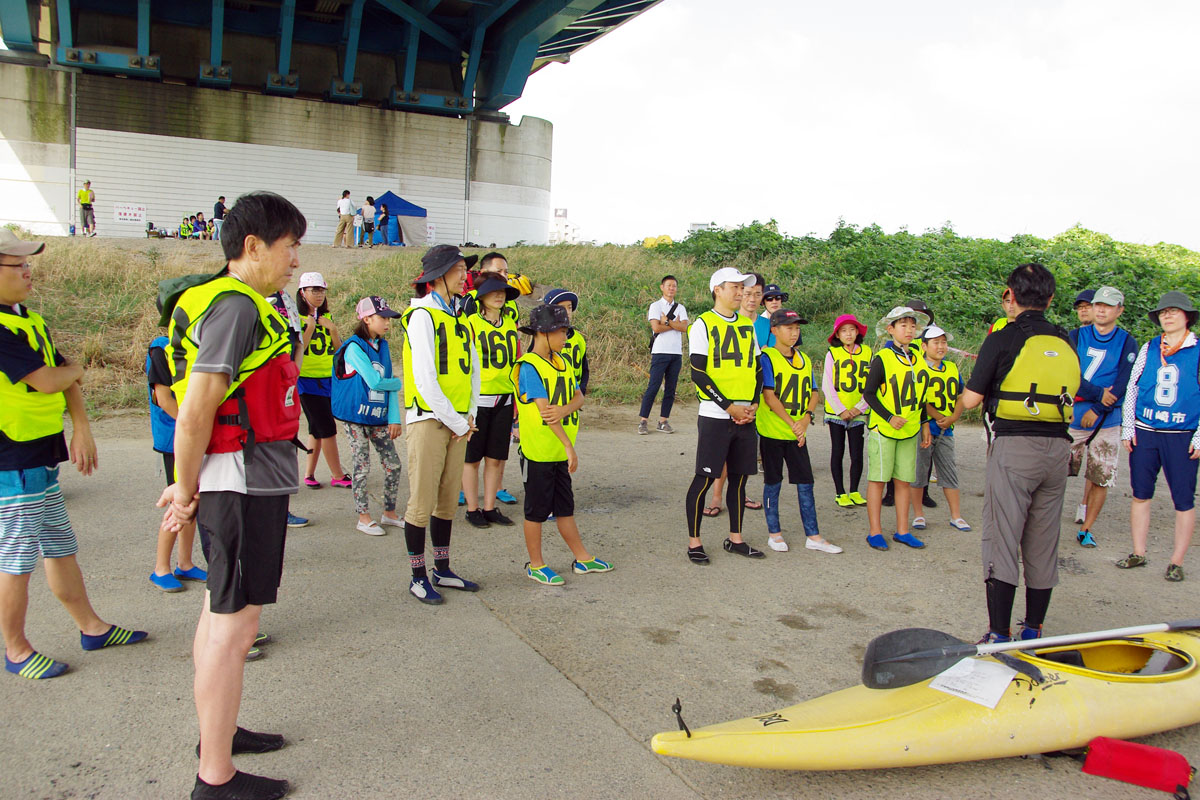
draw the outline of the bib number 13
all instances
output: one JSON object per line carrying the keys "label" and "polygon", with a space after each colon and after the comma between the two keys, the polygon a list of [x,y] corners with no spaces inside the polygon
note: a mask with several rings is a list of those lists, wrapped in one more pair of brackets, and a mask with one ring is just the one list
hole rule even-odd
{"label": "bib number 13", "polygon": [[1155,390],[1155,403],[1160,406],[1174,406],[1178,395],[1179,370],[1176,365],[1168,364],[1160,367],[1157,371],[1157,380]]}

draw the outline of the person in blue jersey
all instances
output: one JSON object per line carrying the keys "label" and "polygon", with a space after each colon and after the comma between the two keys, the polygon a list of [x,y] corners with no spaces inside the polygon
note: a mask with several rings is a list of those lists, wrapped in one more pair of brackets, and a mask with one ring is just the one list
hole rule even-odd
{"label": "person in blue jersey", "polygon": [[1184,581],[1183,560],[1192,538],[1195,522],[1195,498],[1200,441],[1200,347],[1192,329],[1200,315],[1188,296],[1177,290],[1164,294],[1148,317],[1163,331],[1141,347],[1131,371],[1122,409],[1122,439],[1130,457],[1130,476],[1133,493],[1131,525],[1134,552],[1117,563],[1118,568],[1129,569],[1146,565],[1150,520],[1150,505],[1159,471],[1165,475],[1176,512],[1174,530],[1174,549],[1164,577],[1170,582]]}
{"label": "person in blue jersey", "polygon": [[1092,530],[1102,511],[1109,488],[1115,485],[1120,444],[1121,406],[1138,348],[1133,336],[1116,325],[1124,309],[1124,294],[1114,287],[1104,286],[1094,292],[1092,307],[1093,322],[1071,331],[1068,335],[1080,361],[1081,381],[1073,409],[1073,416],[1069,431],[1072,441],[1069,475],[1076,476],[1083,470],[1085,481],[1084,497],[1077,510],[1075,521],[1081,525],[1075,537],[1082,547],[1097,547]]}
{"label": "person in blue jersey", "polygon": [[[387,337],[393,319],[400,316],[379,296],[361,298],[355,308],[359,322],[354,334],[345,341],[333,357],[332,415],[345,423],[352,450],[352,490],[358,519],[355,529],[368,535],[379,536],[387,534],[383,526],[404,527],[396,509],[401,463],[393,442],[402,433],[400,391],[403,381],[392,376],[392,362]],[[371,517],[366,483],[370,468],[370,449],[376,449],[384,470],[384,509],[378,524]]]}
{"label": "person in blue jersey", "polygon": [[[788,301],[789,297],[788,293],[781,290],[777,284],[768,284],[764,287],[761,300],[764,311],[756,317],[754,323],[756,337],[761,350],[775,345],[775,336],[772,332],[771,317],[775,312],[781,310],[784,303]],[[803,344],[802,337],[797,341],[797,347]]]}
{"label": "person in blue jersey", "polygon": [[[178,415],[178,404],[170,388],[172,381],[169,364],[164,349],[169,342],[167,336],[159,336],[150,343],[145,364],[148,386],[148,393],[153,449],[162,455],[166,482],[169,487],[174,481],[174,441],[175,419]],[[157,540],[155,567],[149,577],[151,584],[166,592],[180,592],[185,588],[181,581],[207,581],[207,572],[194,564],[192,557],[196,528],[193,520],[177,533],[169,526],[160,524]],[[172,571],[170,557],[178,541],[178,566]]]}

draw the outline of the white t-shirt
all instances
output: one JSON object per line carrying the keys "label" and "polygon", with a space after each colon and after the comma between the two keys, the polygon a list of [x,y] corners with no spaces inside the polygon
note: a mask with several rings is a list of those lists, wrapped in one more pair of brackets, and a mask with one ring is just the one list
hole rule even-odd
{"label": "white t-shirt", "polygon": [[[690,354],[707,356],[709,339],[708,332],[703,325],[692,324],[688,330],[688,345]],[[730,415],[714,401],[707,399],[700,399],[698,411],[699,416],[717,419],[730,419]],[[735,322],[740,314],[736,312],[732,317],[721,317],[727,321]],[[761,352],[756,342],[754,349],[754,359],[758,358]],[[741,405],[750,405],[747,403],[737,403]]]}
{"label": "white t-shirt", "polygon": [[[660,334],[655,337],[651,352],[653,354],[663,354],[682,355],[682,332],[675,330],[671,330]],[[660,320],[669,312],[673,302],[661,298],[650,305],[647,320]],[[676,320],[687,321],[688,319],[685,307],[680,303],[674,311]]]}
{"label": "white t-shirt", "polygon": [[348,198],[340,198],[337,204],[337,210],[340,215],[352,215],[356,212],[352,201]]}

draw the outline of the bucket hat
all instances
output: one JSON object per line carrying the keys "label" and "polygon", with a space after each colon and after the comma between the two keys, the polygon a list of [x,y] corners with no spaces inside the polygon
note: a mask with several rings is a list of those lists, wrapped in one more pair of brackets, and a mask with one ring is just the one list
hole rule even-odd
{"label": "bucket hat", "polygon": [[518,328],[520,332],[528,334],[545,333],[570,327],[567,311],[559,305],[544,305],[535,307],[531,312],[528,323]]}
{"label": "bucket hat", "polygon": [[1148,312],[1148,317],[1154,325],[1159,325],[1159,312],[1168,308],[1178,308],[1186,313],[1189,326],[1194,325],[1197,320],[1198,312],[1187,295],[1177,289],[1164,293],[1156,306]]}
{"label": "bucket hat", "polygon": [[427,250],[422,257],[422,273],[415,279],[414,283],[418,284],[431,282],[442,276],[447,272],[460,260],[465,261],[468,269],[479,259],[477,255],[465,256],[456,245],[437,245]]}
{"label": "bucket hat", "polygon": [[477,297],[481,299],[484,295],[502,290],[505,294],[506,301],[511,301],[520,296],[520,291],[516,288],[508,284],[503,278],[497,277],[489,277],[480,284],[476,289]]}
{"label": "bucket hat", "polygon": [[887,328],[892,324],[898,320],[906,318],[913,318],[916,322],[918,329],[922,329],[929,324],[929,318],[927,314],[916,310],[908,306],[898,306],[893,308],[890,312],[877,323],[876,330],[877,335],[882,337],[887,335]]}
{"label": "bucket hat", "polygon": [[844,324],[854,324],[858,332],[859,337],[864,337],[868,330],[867,326],[859,321],[854,314],[843,314],[836,319],[831,333],[827,338],[827,342],[832,345],[837,340],[837,332]]}

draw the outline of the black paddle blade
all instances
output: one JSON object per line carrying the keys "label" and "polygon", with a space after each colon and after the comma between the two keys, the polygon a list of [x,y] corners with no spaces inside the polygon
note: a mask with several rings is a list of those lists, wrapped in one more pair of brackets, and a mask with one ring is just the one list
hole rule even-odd
{"label": "black paddle blade", "polygon": [[[973,647],[946,633],[930,629],[910,628],[890,632],[877,637],[869,643],[864,657],[862,681],[865,686],[874,689],[898,688],[916,683],[936,675],[969,654]],[[916,660],[904,660],[916,654],[921,654]],[[930,651],[936,652],[936,657],[929,657]]]}

